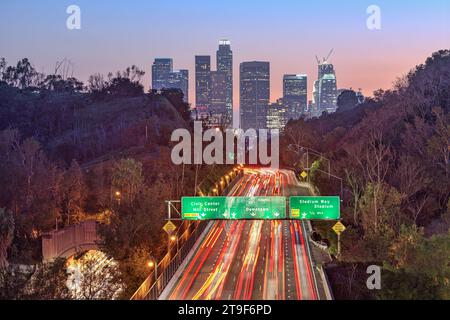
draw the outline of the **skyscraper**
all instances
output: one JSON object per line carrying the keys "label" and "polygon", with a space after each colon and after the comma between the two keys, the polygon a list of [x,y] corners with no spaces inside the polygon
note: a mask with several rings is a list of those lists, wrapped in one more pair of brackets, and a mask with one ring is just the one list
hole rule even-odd
{"label": "skyscraper", "polygon": [[152,66],[152,89],[157,90],[174,88],[175,89],[180,89],[183,93],[184,98],[183,98],[185,102],[188,102],[188,70],[173,71],[173,60],[170,58],[156,58]]}
{"label": "skyscraper", "polygon": [[230,118],[228,113],[227,106],[227,73],[220,71],[211,71],[211,80],[209,112],[210,116],[216,119],[211,119],[216,125],[228,127],[232,118]]}
{"label": "skyscraper", "polygon": [[167,88],[173,88],[180,89],[183,93],[183,98],[184,102],[188,102],[188,74],[188,70],[179,70],[177,71],[169,72],[167,84],[168,82]]}
{"label": "skyscraper", "polygon": [[281,131],[283,131],[288,119],[287,118],[286,111],[287,113],[283,99],[279,99],[274,103],[269,104],[267,111],[266,124],[267,129],[277,129]]}
{"label": "skyscraper", "polygon": [[152,89],[156,90],[160,90],[168,87],[168,82],[169,75],[173,70],[173,60],[170,58],[156,58],[153,63],[152,68]]}
{"label": "skyscraper", "polygon": [[337,85],[334,67],[330,62],[329,64],[325,58],[323,61],[318,63],[318,78],[316,86],[317,94],[316,106],[318,110],[319,115],[325,111],[329,113],[335,112],[337,107]]}
{"label": "skyscraper", "polygon": [[230,44],[230,41],[226,40],[220,40],[219,43],[219,47],[216,53],[217,71],[225,73],[226,79],[225,85],[226,87],[226,109],[227,117],[229,121],[229,126],[232,126],[233,112],[233,55]]}
{"label": "skyscraper", "polygon": [[327,73],[323,75],[319,82],[319,101],[320,105],[319,108],[320,112],[325,112],[332,113],[336,111],[337,105],[337,89],[336,78],[334,72],[332,73]]}
{"label": "skyscraper", "polygon": [[245,130],[250,128],[257,129],[262,129],[266,127],[266,113],[270,98],[270,66],[269,62],[252,61],[254,62],[242,62],[240,65],[240,112],[241,120],[240,127]]}
{"label": "skyscraper", "polygon": [[305,113],[307,109],[307,76],[303,74],[299,74],[295,75],[291,74],[288,74],[283,76],[283,99],[284,105],[287,111],[286,115],[287,119],[297,119],[301,117],[301,115]]}
{"label": "skyscraper", "polygon": [[211,67],[210,56],[195,56],[195,80],[196,102],[196,107],[200,110],[205,110],[209,113],[210,103],[210,98],[211,76]]}

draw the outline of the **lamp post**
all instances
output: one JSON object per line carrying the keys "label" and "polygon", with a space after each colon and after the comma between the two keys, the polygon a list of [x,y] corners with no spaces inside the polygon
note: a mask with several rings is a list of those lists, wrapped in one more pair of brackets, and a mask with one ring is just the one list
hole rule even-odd
{"label": "lamp post", "polygon": [[115,191],[115,192],[114,194],[119,206],[120,206],[121,198],[121,192],[119,191]]}
{"label": "lamp post", "polygon": [[171,235],[170,237],[170,241],[173,242],[177,241],[176,242],[176,251],[178,254],[179,248],[179,241],[178,236],[174,235]]}
{"label": "lamp post", "polygon": [[150,259],[148,263],[148,266],[151,268],[155,267],[154,268],[155,280],[155,284],[157,283],[158,275],[157,269],[158,267],[158,263],[156,258],[150,254]]}
{"label": "lamp post", "polygon": [[289,150],[297,154],[297,156],[300,156],[300,152],[305,152],[306,150],[306,158],[307,158],[306,162],[306,167],[309,168],[309,155],[310,153],[328,162],[328,175],[330,179],[331,177],[331,160],[323,155],[322,153],[314,149],[307,147],[291,144],[287,146]]}

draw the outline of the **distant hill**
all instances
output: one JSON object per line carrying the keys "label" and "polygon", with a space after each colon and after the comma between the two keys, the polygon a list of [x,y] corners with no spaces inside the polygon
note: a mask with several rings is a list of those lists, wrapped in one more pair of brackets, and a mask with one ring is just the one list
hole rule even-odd
{"label": "distant hill", "polygon": [[72,94],[42,94],[24,91],[8,86],[0,86],[0,130],[8,128],[17,128],[24,137],[34,137],[43,145],[51,158],[63,160],[67,163],[76,158],[80,163],[89,162],[97,158],[120,152],[122,156],[127,149],[146,146],[151,150],[160,146],[168,146],[171,132],[176,128],[189,127],[169,100],[160,94],[148,94],[135,97],[123,97],[99,99],[93,99],[91,94],[76,93]]}

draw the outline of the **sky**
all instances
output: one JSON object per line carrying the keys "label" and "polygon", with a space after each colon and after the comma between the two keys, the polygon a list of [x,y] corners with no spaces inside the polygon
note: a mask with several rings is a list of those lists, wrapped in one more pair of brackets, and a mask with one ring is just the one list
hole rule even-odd
{"label": "sky", "polygon": [[[324,57],[333,47],[334,51],[330,59],[336,70],[338,88],[361,88],[365,96],[380,88],[389,89],[397,78],[405,74],[416,65],[421,63],[436,50],[450,48],[450,0],[316,0],[312,1],[296,0],[127,0],[0,0],[0,57],[5,57],[11,65],[23,57],[28,57],[39,71],[49,73],[53,71],[56,62],[66,58],[74,64],[74,76],[85,82],[90,74],[114,72],[135,64],[146,72],[143,82],[147,90],[151,80],[151,65],[155,57],[173,57],[175,69],[190,69],[190,102],[194,104],[194,55],[211,55],[213,69],[219,39],[230,39],[234,56],[234,105],[236,111],[239,103],[239,62],[256,60],[269,61],[271,70],[271,101],[282,97],[282,75],[289,73],[303,73],[308,75],[308,95],[311,100],[312,84],[317,77],[317,64],[315,56]],[[74,4],[81,8],[81,30],[70,30],[66,27],[67,7]],[[366,11],[370,5],[377,5],[381,11],[381,30],[369,30],[366,25],[369,15]]]}

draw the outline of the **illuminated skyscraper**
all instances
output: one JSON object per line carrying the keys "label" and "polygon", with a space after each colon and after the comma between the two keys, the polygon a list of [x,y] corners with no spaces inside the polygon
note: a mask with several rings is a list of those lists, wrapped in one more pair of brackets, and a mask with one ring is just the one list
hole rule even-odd
{"label": "illuminated skyscraper", "polygon": [[212,71],[211,74],[210,104],[209,110],[210,116],[215,117],[214,121],[218,126],[223,127],[223,126],[228,127],[231,120],[227,111],[227,89],[226,85],[227,83],[227,73],[220,71]]}
{"label": "illuminated skyscraper", "polygon": [[209,110],[210,104],[210,98],[211,76],[211,67],[210,56],[195,56],[195,82],[196,104],[196,108],[203,110]]}
{"label": "illuminated skyscraper", "polygon": [[329,113],[335,112],[337,107],[337,88],[336,77],[334,71],[331,73],[324,73],[322,77],[320,78],[319,83],[319,109],[321,113],[325,111]]}
{"label": "illuminated skyscraper", "polygon": [[319,116],[325,111],[329,113],[335,112],[337,107],[337,97],[338,97],[336,76],[333,64],[328,62],[330,57],[333,52],[333,48],[328,55],[321,60],[316,56],[317,61],[318,65],[318,79],[314,82],[313,95],[313,103],[315,111],[313,116]]}
{"label": "illuminated skyscraper", "polygon": [[225,94],[226,110],[226,116],[229,121],[229,126],[232,126],[233,112],[233,55],[230,44],[230,41],[226,40],[220,40],[219,43],[219,47],[216,53],[217,63],[217,72],[224,72],[226,79],[225,84],[225,88],[226,96]]}
{"label": "illuminated skyscraper", "polygon": [[240,127],[245,130],[250,128],[257,129],[262,129],[266,127],[266,113],[270,98],[270,66],[269,62],[252,61],[254,62],[244,62],[240,64],[240,112],[241,120]]}
{"label": "illuminated skyscraper", "polygon": [[302,74],[289,74],[283,76],[283,102],[286,109],[286,116],[288,120],[293,119],[295,120],[299,118],[306,112],[307,108],[307,76]]}
{"label": "illuminated skyscraper", "polygon": [[168,81],[168,88],[173,88],[180,89],[183,93],[183,98],[184,102],[188,102],[188,86],[189,88],[188,81],[188,70],[177,70],[179,71],[174,71],[170,73],[169,72]]}
{"label": "illuminated skyscraper", "polygon": [[334,67],[330,62],[329,64],[326,57],[321,61],[318,60],[318,79],[316,84],[315,82],[315,86],[317,97],[315,97],[315,101],[319,116],[324,111],[330,113],[335,112],[337,107],[337,85],[335,72]]}
{"label": "illuminated skyscraper", "polygon": [[173,60],[170,58],[156,58],[153,63],[152,68],[152,89],[156,90],[160,90],[168,87],[168,81],[169,75],[173,70]]}
{"label": "illuminated skyscraper", "polygon": [[188,102],[188,70],[173,71],[173,63],[172,59],[168,58],[156,58],[152,66],[152,89],[157,90],[174,88],[179,89],[183,92],[184,100],[186,102]]}
{"label": "illuminated skyscraper", "polygon": [[278,129],[281,131],[283,131],[288,119],[286,113],[287,113],[287,109],[285,107],[283,99],[279,99],[274,103],[269,104],[267,111],[266,121],[266,125],[267,129]]}

